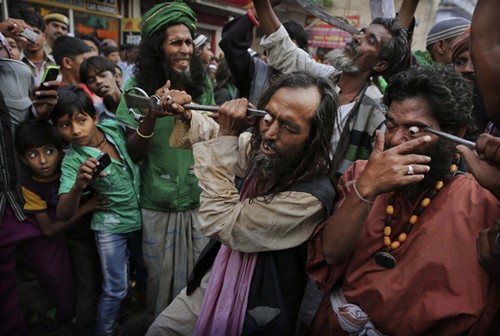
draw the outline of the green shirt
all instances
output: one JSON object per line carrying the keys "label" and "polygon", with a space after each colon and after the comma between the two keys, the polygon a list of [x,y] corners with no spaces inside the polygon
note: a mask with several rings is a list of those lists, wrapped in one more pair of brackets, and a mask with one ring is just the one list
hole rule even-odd
{"label": "green shirt", "polygon": [[[134,163],[128,154],[126,147],[126,139],[124,129],[114,120],[105,120],[97,126],[105,134],[107,141],[113,144],[121,157],[122,163],[113,159],[110,165],[103,170],[108,174],[104,177],[100,176],[92,180],[89,185],[98,193],[106,196],[110,203],[106,206],[109,211],[95,211],[92,216],[91,229],[111,233],[125,233],[141,229],[140,199],[139,194],[140,186],[138,165]],[[100,154],[100,150],[94,147],[71,145],[62,162],[62,174],[60,180],[59,194],[68,193],[74,184],[79,166],[90,157],[96,157]]]}
{"label": "green shirt", "polygon": [[[174,127],[174,117],[163,117],[156,120],[152,142],[147,154],[140,165],[141,181],[141,206],[151,210],[167,212],[176,212],[185,211],[197,208],[199,204],[200,189],[194,173],[194,161],[192,150],[173,148],[169,145],[169,138]],[[134,129],[138,126],[137,122],[130,114],[122,96],[121,101],[116,113],[117,119]],[[198,103],[210,105],[214,103],[212,88],[207,78],[207,89]],[[137,85],[133,78],[126,82],[124,90]]]}

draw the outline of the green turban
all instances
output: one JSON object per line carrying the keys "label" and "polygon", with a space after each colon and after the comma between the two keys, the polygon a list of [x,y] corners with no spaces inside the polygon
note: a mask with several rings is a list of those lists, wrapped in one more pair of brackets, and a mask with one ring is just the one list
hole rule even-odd
{"label": "green turban", "polygon": [[193,37],[196,30],[196,16],[192,9],[184,3],[180,1],[174,1],[158,4],[153,7],[145,13],[141,21],[141,34],[143,38],[149,38],[155,33],[164,29],[169,26],[179,24],[183,24],[187,26]]}

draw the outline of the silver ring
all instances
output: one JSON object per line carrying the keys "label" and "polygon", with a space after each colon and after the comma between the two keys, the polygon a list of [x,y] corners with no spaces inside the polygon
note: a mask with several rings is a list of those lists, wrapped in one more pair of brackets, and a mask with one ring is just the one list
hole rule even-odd
{"label": "silver ring", "polygon": [[164,93],[168,94],[169,92],[169,88],[164,88]]}
{"label": "silver ring", "polygon": [[168,94],[165,98],[167,102],[168,101],[172,99],[173,98],[169,95]]}
{"label": "silver ring", "polygon": [[409,175],[414,175],[415,173],[414,174],[414,170],[412,166],[413,165],[408,165],[408,170],[406,174]]}

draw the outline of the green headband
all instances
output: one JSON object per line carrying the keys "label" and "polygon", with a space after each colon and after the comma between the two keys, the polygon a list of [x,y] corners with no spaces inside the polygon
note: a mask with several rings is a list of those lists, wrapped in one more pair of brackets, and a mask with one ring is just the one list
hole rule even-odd
{"label": "green headband", "polygon": [[155,5],[145,13],[141,21],[141,34],[143,38],[149,38],[155,33],[164,29],[169,26],[176,24],[183,24],[187,26],[193,36],[196,30],[196,14],[186,4],[180,1],[174,1]]}

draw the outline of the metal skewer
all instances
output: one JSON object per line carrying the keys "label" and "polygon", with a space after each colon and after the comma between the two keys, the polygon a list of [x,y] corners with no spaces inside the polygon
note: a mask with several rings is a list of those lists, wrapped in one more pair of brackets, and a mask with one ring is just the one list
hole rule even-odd
{"label": "metal skewer", "polygon": [[466,140],[457,136],[449,134],[445,132],[435,130],[429,127],[423,127],[422,129],[425,131],[429,132],[446,139],[456,143],[459,144],[467,146],[469,148],[474,149],[476,144],[474,142]]}
{"label": "metal skewer", "polygon": [[[185,104],[182,106],[186,109],[191,110],[196,110],[212,112],[216,113],[218,111],[219,107],[220,106],[208,105],[189,104]],[[256,116],[261,117],[266,115],[267,113],[266,111],[257,109],[247,108],[247,112],[246,115],[249,116]]]}

